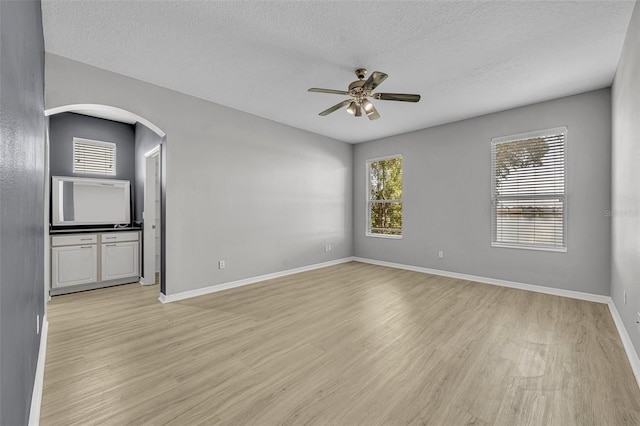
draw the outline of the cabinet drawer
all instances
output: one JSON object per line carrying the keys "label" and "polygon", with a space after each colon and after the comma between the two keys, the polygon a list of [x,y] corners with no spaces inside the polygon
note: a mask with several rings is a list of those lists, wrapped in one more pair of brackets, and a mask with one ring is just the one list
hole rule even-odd
{"label": "cabinet drawer", "polygon": [[77,245],[92,244],[97,243],[97,234],[75,234],[71,235],[64,235],[56,236],[52,237],[51,245],[54,246]]}
{"label": "cabinet drawer", "polygon": [[122,242],[127,241],[138,241],[138,232],[116,232],[112,233],[105,233],[101,234],[102,243]]}

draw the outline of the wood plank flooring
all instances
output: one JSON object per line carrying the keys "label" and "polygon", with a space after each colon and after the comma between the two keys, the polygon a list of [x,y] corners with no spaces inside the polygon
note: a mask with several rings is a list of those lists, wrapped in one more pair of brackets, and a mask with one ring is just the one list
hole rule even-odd
{"label": "wood plank flooring", "polygon": [[41,425],[209,424],[242,425],[389,425],[412,424],[447,425],[640,425],[640,392],[606,305],[353,262],[164,305],[157,301],[158,287],[134,284],[54,297],[48,307],[49,331]]}

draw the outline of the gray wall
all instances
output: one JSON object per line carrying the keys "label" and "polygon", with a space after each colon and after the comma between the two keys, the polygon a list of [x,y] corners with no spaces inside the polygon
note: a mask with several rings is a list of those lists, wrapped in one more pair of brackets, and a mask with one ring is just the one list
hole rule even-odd
{"label": "gray wall", "polygon": [[40,3],[31,1],[15,2],[0,1],[0,260],[0,425],[27,425],[36,368],[40,337],[36,332],[36,315],[42,320],[44,313],[44,226],[44,118],[43,114],[44,74],[44,47]]}
{"label": "gray wall", "polygon": [[[640,5],[637,1],[628,31],[612,89],[613,118],[612,159],[612,243],[611,295],[634,345],[636,352],[640,353],[640,329],[636,322],[636,313],[640,311],[640,129]],[[624,305],[623,294],[627,290],[627,303]]]}
{"label": "gray wall", "polygon": [[163,139],[147,127],[137,122],[135,128],[135,176],[134,216],[134,221],[142,222],[142,213],[144,209],[144,192],[145,170],[145,154],[155,147],[163,143]]}
{"label": "gray wall", "polygon": [[[609,295],[610,247],[610,224],[603,211],[610,209],[610,149],[611,133],[609,88],[546,102],[357,145],[354,152],[354,246],[355,256],[486,277],[605,295]],[[490,138],[568,125],[567,146],[568,250],[564,253],[490,247]],[[403,153],[403,208],[404,229],[402,240],[385,239],[365,236],[366,182],[366,159]],[[443,260],[437,257],[439,249],[445,251]]]}
{"label": "gray wall", "polygon": [[[310,133],[147,83],[54,55],[47,54],[45,108],[87,103],[109,105],[130,111],[148,120],[166,132],[166,263],[166,291],[168,295],[227,282],[352,256],[352,145]],[[216,269],[217,260],[226,260],[226,269]],[[331,243],[334,249],[326,254],[323,246]]]}
{"label": "gray wall", "polygon": [[[133,125],[71,113],[62,113],[51,116],[49,125],[50,151],[50,172],[52,176],[76,176],[96,178],[129,180],[132,184],[132,194],[134,190],[135,167],[134,156],[135,139]],[[116,175],[112,176],[78,173],[73,173],[73,137],[77,137],[108,142],[116,143]]]}

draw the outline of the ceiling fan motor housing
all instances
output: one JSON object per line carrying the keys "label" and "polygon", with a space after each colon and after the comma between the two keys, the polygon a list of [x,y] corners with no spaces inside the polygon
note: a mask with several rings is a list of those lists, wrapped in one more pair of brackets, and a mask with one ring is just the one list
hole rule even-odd
{"label": "ceiling fan motor housing", "polygon": [[365,82],[364,80],[357,80],[350,83],[348,90],[351,95],[352,96],[358,98],[364,96],[366,96],[366,89],[362,86],[364,86]]}

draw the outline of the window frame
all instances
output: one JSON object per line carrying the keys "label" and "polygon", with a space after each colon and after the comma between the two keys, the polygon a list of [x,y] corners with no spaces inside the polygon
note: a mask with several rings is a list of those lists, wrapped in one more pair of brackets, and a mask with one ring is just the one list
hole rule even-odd
{"label": "window frame", "polygon": [[[73,137],[72,144],[72,173],[82,175],[109,176],[117,177],[117,144],[113,142],[103,141],[96,140],[78,137]],[[104,173],[81,171],[76,171],[76,143],[83,143],[87,145],[92,145],[97,146],[108,147],[112,148],[113,156],[113,164],[112,173]]]}
{"label": "window frame", "polygon": [[[370,237],[389,239],[402,239],[404,226],[400,230],[400,235],[382,234],[371,232],[371,203],[376,202],[376,200],[371,200],[370,197],[371,184],[370,177],[370,167],[372,163],[380,161],[398,158],[402,160],[403,177],[402,182],[403,193],[404,191],[404,160],[402,154],[395,154],[381,157],[373,158],[366,160],[366,165],[365,169],[366,177],[366,198],[365,196],[366,204],[366,213],[365,232],[365,236]],[[394,203],[395,202],[399,202],[401,206],[401,211],[404,212],[403,198],[396,200],[385,200],[384,202]]]}
{"label": "window frame", "polygon": [[[567,189],[568,173],[567,164],[568,142],[568,128],[566,125],[558,127],[512,135],[499,137],[495,137],[491,139],[490,159],[491,175],[491,192],[490,207],[491,227],[490,232],[491,246],[499,248],[508,248],[541,251],[566,253],[568,246],[568,202]],[[520,141],[559,134],[563,134],[563,154],[564,180],[563,191],[560,197],[557,193],[542,195],[526,194],[517,199],[561,198],[563,211],[562,230],[563,245],[558,247],[541,245],[530,245],[522,243],[511,243],[497,242],[497,216],[496,208],[497,204],[496,185],[496,171],[494,153],[494,146],[499,144]],[[509,196],[513,199],[515,196]]]}

